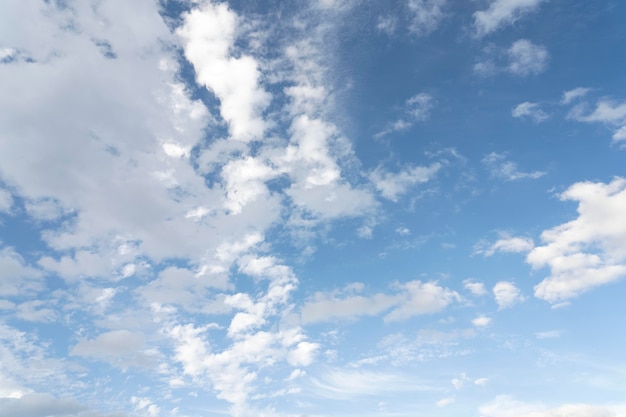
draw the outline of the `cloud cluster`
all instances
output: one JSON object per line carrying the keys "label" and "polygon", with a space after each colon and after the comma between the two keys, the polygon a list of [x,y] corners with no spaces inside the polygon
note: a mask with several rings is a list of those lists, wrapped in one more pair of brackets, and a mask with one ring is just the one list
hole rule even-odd
{"label": "cloud cluster", "polygon": [[535,287],[535,296],[550,302],[559,302],[576,296],[594,287],[615,281],[626,275],[626,223],[623,214],[626,209],[626,179],[616,178],[609,183],[578,182],[559,195],[562,201],[573,201],[578,203],[578,218],[544,231],[541,235],[542,243],[535,246],[528,254],[526,261],[536,269],[549,267],[550,275]]}

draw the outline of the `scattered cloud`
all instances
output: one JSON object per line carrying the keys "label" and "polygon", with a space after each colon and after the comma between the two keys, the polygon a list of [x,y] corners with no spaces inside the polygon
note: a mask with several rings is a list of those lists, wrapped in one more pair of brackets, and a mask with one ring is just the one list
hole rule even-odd
{"label": "scattered cloud", "polygon": [[318,377],[313,379],[313,386],[319,395],[327,398],[338,399],[353,398],[356,396],[375,396],[393,392],[407,392],[424,391],[430,388],[423,384],[417,383],[415,379],[398,373],[358,370],[334,368],[325,371]]}
{"label": "scattered cloud", "polygon": [[487,35],[500,29],[505,26],[513,24],[526,15],[538,9],[540,5],[544,0],[492,0],[487,9],[476,11],[473,16],[475,32],[476,36],[481,37]]}
{"label": "scattered cloud", "polygon": [[434,106],[435,102],[432,96],[426,93],[420,93],[410,98],[405,102],[404,111],[404,117],[400,118],[389,124],[386,128],[374,135],[375,138],[379,139],[392,133],[407,130],[413,126],[417,122],[422,122],[429,119],[431,111]]}
{"label": "scattered cloud", "polygon": [[626,101],[617,101],[606,99],[599,99],[595,105],[595,108],[591,111],[587,110],[588,105],[585,103],[581,103],[573,107],[568,114],[568,118],[581,122],[592,123],[602,123],[615,130],[612,138],[615,143],[621,142],[626,140]]}
{"label": "scattered cloud", "polygon": [[384,321],[394,321],[405,320],[413,316],[435,313],[441,311],[453,302],[462,300],[456,292],[440,286],[435,282],[411,281],[403,284],[399,283],[394,285],[395,292],[390,294],[378,293],[371,296],[366,296],[354,294],[344,294],[340,292],[330,293],[318,293],[302,306],[301,315],[303,323],[309,323],[333,320],[348,320],[363,316],[376,316],[388,311],[384,317]]}
{"label": "scattered cloud", "polygon": [[484,284],[481,282],[476,282],[470,279],[467,279],[463,281],[464,287],[466,289],[476,296],[480,296],[484,295],[488,292],[487,291]]}
{"label": "scattered cloud", "polygon": [[525,299],[521,292],[515,285],[513,282],[505,281],[500,281],[493,286],[493,291],[494,297],[498,305],[500,310],[512,307],[516,304],[523,302]]}
{"label": "scattered cloud", "polygon": [[561,104],[565,105],[569,105],[574,101],[587,95],[591,90],[590,88],[578,87],[571,90],[564,92],[561,100]]}
{"label": "scattered cloud", "polygon": [[411,14],[411,20],[409,28],[412,33],[418,36],[426,36],[435,31],[445,16],[444,10],[447,4],[447,0],[408,0],[407,4]]}
{"label": "scattered cloud", "polygon": [[544,71],[547,67],[549,58],[549,54],[547,50],[544,46],[535,44],[525,39],[520,39],[512,44],[507,52],[508,56],[508,72],[514,75],[521,76],[537,75]]}
{"label": "scattered cloud", "polygon": [[559,195],[562,201],[574,201],[578,203],[578,218],[542,232],[541,241],[527,256],[526,260],[536,270],[547,266],[550,270],[550,275],[535,286],[535,296],[555,304],[574,297],[594,287],[616,281],[626,274],[626,222],[623,215],[626,209],[626,179],[616,178],[609,183],[578,182]]}
{"label": "scattered cloud", "polygon": [[472,320],[472,324],[476,327],[488,327],[491,323],[492,318],[485,316],[479,316],[473,319]]}
{"label": "scattered cloud", "polygon": [[369,178],[383,197],[394,202],[398,201],[400,196],[406,193],[413,186],[427,182],[433,179],[442,167],[441,163],[436,162],[428,166],[419,166],[409,167],[404,170],[397,173],[392,173],[385,170],[380,166],[369,174]]}
{"label": "scattered cloud", "polygon": [[498,252],[513,253],[526,253],[531,251],[535,247],[534,242],[531,238],[516,237],[512,237],[502,232],[501,238],[492,244],[487,244],[483,242],[479,242],[476,246],[474,252],[476,254],[481,254],[487,257],[491,256]]}
{"label": "scattered cloud", "polygon": [[516,181],[526,179],[538,179],[547,174],[543,171],[524,172],[519,170],[517,163],[507,160],[505,154],[493,152],[483,157],[482,162],[490,172],[490,175],[495,178],[499,178],[506,181]]}
{"label": "scattered cloud", "polygon": [[546,120],[549,116],[540,108],[539,104],[535,103],[527,102],[523,102],[515,107],[512,111],[512,116],[516,118],[527,118],[535,122],[535,123],[539,123]]}

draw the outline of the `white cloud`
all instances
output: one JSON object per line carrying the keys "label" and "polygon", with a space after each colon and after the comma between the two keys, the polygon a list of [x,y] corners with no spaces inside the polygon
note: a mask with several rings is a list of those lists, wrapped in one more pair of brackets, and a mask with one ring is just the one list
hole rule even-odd
{"label": "white cloud", "polygon": [[394,321],[406,319],[416,315],[431,314],[441,311],[451,304],[456,301],[460,301],[461,297],[456,292],[440,286],[435,282],[423,282],[416,280],[397,286],[401,289],[406,291],[405,295],[406,299],[389,313],[384,317],[385,321]]}
{"label": "white cloud", "polygon": [[40,291],[44,288],[42,279],[43,275],[40,271],[31,267],[27,266],[23,258],[11,247],[0,247],[0,296],[24,296],[31,293],[36,293]]}
{"label": "white cloud", "polygon": [[538,103],[524,102],[515,107],[512,111],[512,116],[516,118],[528,118],[535,122],[535,123],[539,123],[545,120],[549,117],[540,107]]}
{"label": "white cloud", "polygon": [[491,176],[493,177],[502,179],[506,181],[515,181],[525,179],[536,179],[540,178],[546,174],[544,171],[539,171],[525,172],[519,170],[517,163],[507,160],[505,154],[493,152],[484,157],[482,161],[489,171]]}
{"label": "white cloud", "polygon": [[593,122],[602,123],[607,125],[615,130],[612,138],[614,142],[620,142],[626,140],[626,101],[615,101],[607,99],[601,99],[596,104],[594,110],[587,114],[585,111],[587,106],[583,103],[573,107],[568,114],[568,118],[583,122]]}
{"label": "white cloud", "polygon": [[370,179],[382,196],[396,203],[400,196],[408,191],[409,188],[418,184],[425,183],[433,179],[442,166],[440,163],[434,163],[429,166],[420,166],[410,167],[397,173],[393,173],[386,171],[380,166],[369,174]]}
{"label": "white cloud", "polygon": [[418,36],[426,36],[433,32],[439,25],[442,20],[445,16],[444,9],[448,0],[408,0],[407,4],[411,13],[411,22],[409,27],[410,31]]}
{"label": "white cloud", "polygon": [[434,99],[430,94],[424,93],[419,93],[406,100],[404,107],[404,117],[398,119],[389,124],[381,131],[374,135],[375,138],[379,139],[392,133],[409,129],[417,122],[422,122],[428,120],[435,103]]}
{"label": "white cloud", "polygon": [[447,397],[437,401],[435,405],[438,407],[444,407],[451,404],[455,402],[457,400],[453,397]]}
{"label": "white cloud", "polygon": [[474,13],[474,25],[477,36],[481,37],[491,33],[505,26],[513,24],[525,15],[536,10],[544,0],[493,0],[487,9],[478,11]]}
{"label": "white cloud", "polygon": [[520,39],[512,44],[507,52],[508,56],[508,65],[507,69],[512,75],[523,76],[536,75],[544,71],[547,67],[549,56],[547,49],[544,46],[535,44],[525,39]]}
{"label": "white cloud", "polygon": [[222,116],[229,124],[231,136],[235,139],[246,141],[261,139],[266,126],[261,114],[270,102],[270,96],[259,84],[260,74],[256,60],[247,54],[235,58],[229,54],[234,46],[238,16],[224,3],[216,4],[208,2],[184,15],[184,23],[176,32],[184,41],[185,56],[194,65],[197,81],[212,91],[221,100],[220,111]]}
{"label": "white cloud", "polygon": [[488,380],[488,378],[482,377],[484,378],[479,378],[474,381],[474,383],[475,385],[484,386],[487,384]]}
{"label": "white cloud", "polygon": [[491,318],[484,316],[479,316],[473,319],[472,320],[472,324],[476,327],[485,327],[489,326],[491,322]]}
{"label": "white cloud", "polygon": [[144,346],[144,340],[142,336],[126,330],[116,330],[101,334],[92,340],[83,340],[71,349],[71,354],[81,356],[92,356],[96,357],[111,356],[121,356],[136,352]]}
{"label": "white cloud", "polygon": [[575,417],[622,417],[626,416],[626,405],[621,404],[613,405],[597,405],[580,403],[576,404],[566,404],[551,408],[539,403],[529,403],[515,400],[511,397],[502,395],[496,397],[494,400],[480,407],[479,412],[485,417],[558,417],[562,416]]}
{"label": "white cloud", "polygon": [[421,315],[439,312],[455,301],[460,301],[461,297],[456,292],[440,286],[435,282],[410,281],[406,283],[393,285],[396,292],[391,294],[379,293],[369,296],[353,294],[331,293],[318,293],[303,305],[300,315],[303,323],[309,323],[341,319],[352,319],[362,316],[376,316],[388,311],[390,312],[384,316],[384,321],[393,321],[404,320],[416,315]]}
{"label": "white cloud", "polygon": [[303,323],[309,323],[339,319],[352,319],[361,316],[372,316],[380,314],[398,303],[399,299],[397,295],[388,295],[379,293],[369,297],[356,295],[341,297],[319,293],[312,299],[304,304],[301,310],[301,315]]}
{"label": "white cloud", "polygon": [[526,259],[535,269],[549,267],[551,274],[535,287],[535,295],[554,304],[576,296],[594,287],[615,281],[626,275],[626,222],[623,215],[626,210],[626,179],[616,178],[609,183],[578,182],[573,185],[560,195],[562,201],[574,201],[578,203],[578,218],[542,232],[541,236],[542,244],[535,247],[528,255]]}
{"label": "white cloud", "polygon": [[473,295],[478,296],[486,295],[487,291],[485,287],[483,282],[476,282],[470,279],[463,280],[464,288],[470,291]]}
{"label": "white cloud", "polygon": [[395,17],[391,16],[380,16],[376,25],[376,29],[380,32],[384,33],[390,36],[394,34],[396,30],[397,25],[397,21]]}
{"label": "white cloud", "polygon": [[591,91],[591,88],[578,87],[571,90],[564,92],[561,100],[561,104],[566,105],[570,104],[577,99],[584,97],[587,93]]}
{"label": "white cloud", "polygon": [[485,247],[480,242],[477,246],[474,253],[483,255],[487,257],[493,255],[498,252],[513,253],[525,253],[531,251],[534,247],[534,242],[531,238],[511,237],[506,234],[501,234],[501,238],[494,243]]}
{"label": "white cloud", "polygon": [[500,309],[504,309],[509,308],[515,305],[524,301],[525,299],[521,292],[515,285],[513,282],[504,281],[500,281],[493,286],[493,291],[494,297]]}
{"label": "white cloud", "polygon": [[378,395],[395,392],[408,392],[423,391],[429,388],[423,384],[417,383],[415,379],[401,374],[376,371],[354,370],[348,370],[336,368],[326,371],[317,378],[313,379],[314,388],[317,394],[325,398],[340,399],[347,399],[364,396]]}

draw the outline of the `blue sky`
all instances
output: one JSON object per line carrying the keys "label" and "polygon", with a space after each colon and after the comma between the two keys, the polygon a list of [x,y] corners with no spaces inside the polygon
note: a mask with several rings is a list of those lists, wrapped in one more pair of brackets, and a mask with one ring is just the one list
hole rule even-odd
{"label": "blue sky", "polygon": [[625,3],[614,0],[396,0],[383,1],[337,0],[270,1],[120,0],[8,0],[0,8],[0,417],[328,417],[333,416],[626,417],[626,304],[626,108]]}

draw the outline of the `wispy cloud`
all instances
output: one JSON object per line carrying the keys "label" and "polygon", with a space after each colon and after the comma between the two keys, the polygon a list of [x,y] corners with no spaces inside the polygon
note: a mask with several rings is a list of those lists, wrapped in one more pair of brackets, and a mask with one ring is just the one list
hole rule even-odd
{"label": "wispy cloud", "polygon": [[517,163],[507,160],[505,154],[492,152],[484,157],[482,161],[489,171],[491,176],[495,178],[499,178],[506,181],[516,181],[526,179],[538,179],[547,174],[543,171],[538,171],[526,172],[519,170]]}

